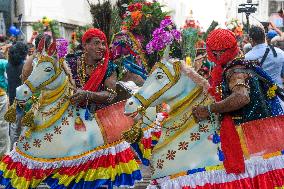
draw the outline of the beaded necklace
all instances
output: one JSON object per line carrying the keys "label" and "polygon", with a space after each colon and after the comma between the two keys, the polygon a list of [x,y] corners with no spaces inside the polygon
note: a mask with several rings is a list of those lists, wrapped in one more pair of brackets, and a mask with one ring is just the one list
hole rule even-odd
{"label": "beaded necklace", "polygon": [[[78,61],[77,68],[78,72],[78,76],[80,83],[81,87],[82,86],[86,83],[86,81],[89,76],[87,75],[86,68],[91,69],[92,69],[92,72],[95,68],[96,70],[97,65],[90,65],[86,64],[86,55],[84,54],[82,54]],[[102,64],[104,63],[99,63]]]}
{"label": "beaded necklace", "polygon": [[86,80],[86,72],[85,59],[85,57],[86,59],[85,54],[82,54],[79,59],[78,61],[77,68],[78,72],[78,76],[80,83],[81,87],[82,86],[85,84]]}

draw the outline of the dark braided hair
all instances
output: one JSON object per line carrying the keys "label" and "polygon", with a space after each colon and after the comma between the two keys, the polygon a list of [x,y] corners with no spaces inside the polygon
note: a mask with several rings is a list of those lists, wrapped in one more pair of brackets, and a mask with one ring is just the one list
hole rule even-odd
{"label": "dark braided hair", "polygon": [[249,36],[255,43],[260,44],[265,42],[265,33],[264,29],[258,26],[252,26],[249,30]]}
{"label": "dark braided hair", "polygon": [[28,53],[28,46],[24,42],[18,41],[10,47],[8,54],[9,59],[8,59],[10,64],[14,66],[17,66],[23,63],[24,59],[25,60]]}

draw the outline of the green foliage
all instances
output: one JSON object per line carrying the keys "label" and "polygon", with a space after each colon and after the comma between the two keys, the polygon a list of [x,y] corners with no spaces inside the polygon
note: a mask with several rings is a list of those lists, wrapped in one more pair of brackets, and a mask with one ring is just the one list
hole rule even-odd
{"label": "green foliage", "polygon": [[[79,44],[83,43],[82,42],[82,37],[86,30],[87,30],[93,26],[89,25],[86,25],[84,26],[79,26],[77,27],[72,35],[72,38],[71,42],[69,44],[70,50],[71,48],[74,52],[76,48]],[[75,39],[73,39],[74,36]]]}
{"label": "green foliage", "polygon": [[58,38],[60,37],[60,30],[59,25],[60,25],[58,21],[56,20],[52,20],[46,17],[43,17],[42,19],[37,22],[33,23],[32,26],[33,30],[39,32],[37,33],[43,34],[44,32],[51,31],[52,33],[53,37]]}
{"label": "green foliage", "polygon": [[[143,6],[142,8],[143,16],[138,26],[133,29],[132,32],[141,36],[143,36],[144,41],[143,39],[142,47],[145,48],[147,44],[152,38],[152,33],[155,29],[159,27],[161,21],[168,15],[169,15],[169,12],[163,12],[162,9],[163,6],[158,2],[154,2],[149,6]],[[162,53],[159,54],[159,52],[154,52],[153,54],[147,55],[148,65],[151,68],[155,63],[159,61],[161,56],[162,56]],[[131,16],[129,16],[123,21],[131,23]]]}
{"label": "green foliage", "polygon": [[93,26],[89,25],[84,25],[86,26],[81,26],[77,27],[75,31],[76,33],[76,37],[78,42],[81,43],[82,37],[85,32],[90,28]]}
{"label": "green foliage", "polygon": [[170,50],[170,54],[169,54],[172,58],[176,58],[180,59],[184,58],[182,56],[182,46],[181,42],[179,42],[175,40],[174,41],[172,45],[171,43]]}
{"label": "green foliage", "polygon": [[184,58],[188,56],[193,60],[195,58],[196,50],[195,46],[198,40],[199,40],[198,31],[197,29],[193,28],[187,28],[182,31],[182,54],[183,58]]}
{"label": "green foliage", "polygon": [[[111,21],[110,34],[111,38],[113,36],[121,30],[121,26],[122,20],[120,16],[120,8],[117,6],[113,6],[112,9]],[[110,40],[109,42],[111,42]]]}
{"label": "green foliage", "polygon": [[99,1],[97,4],[91,4],[91,10],[90,10],[93,17],[93,27],[101,29],[106,35],[109,42],[111,38],[111,28],[112,12],[112,8],[111,4],[109,0],[104,1],[102,4],[100,0]]}
{"label": "green foliage", "polygon": [[[143,46],[145,47],[147,43],[151,40],[152,36],[151,35],[154,30],[154,29],[159,27],[160,23],[165,17],[165,16],[169,15],[169,12],[163,12],[162,9],[163,6],[158,3],[159,2],[155,2],[151,4],[153,5],[147,6],[143,6],[142,8],[143,16],[138,26],[133,29],[133,32],[139,35],[141,35],[145,38]],[[127,18],[130,19],[131,19],[131,17]]]}
{"label": "green foliage", "polygon": [[116,8],[120,17],[121,18],[122,18],[127,9],[127,6],[125,6],[129,4],[133,1],[129,0],[119,0],[116,2],[116,6],[114,8],[115,10]]}
{"label": "green foliage", "polygon": [[45,27],[44,27],[43,23],[39,22],[37,22],[32,25],[32,29],[35,31],[38,31],[39,33],[43,33]]}
{"label": "green foliage", "polygon": [[52,20],[50,23],[50,28],[52,33],[55,38],[59,38],[60,36],[59,22],[55,20]]}

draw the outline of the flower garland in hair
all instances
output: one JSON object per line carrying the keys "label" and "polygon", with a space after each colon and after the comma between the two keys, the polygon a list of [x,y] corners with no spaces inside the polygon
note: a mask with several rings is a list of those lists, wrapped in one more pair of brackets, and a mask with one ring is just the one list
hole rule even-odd
{"label": "flower garland in hair", "polygon": [[160,26],[159,28],[155,29],[153,33],[152,34],[153,38],[152,39],[146,46],[146,50],[148,54],[151,54],[155,52],[155,51],[162,52],[163,52],[165,48],[169,45],[171,45],[176,39],[176,41],[180,41],[181,37],[181,32],[177,30],[173,22],[170,18],[165,18],[165,19],[161,21]]}

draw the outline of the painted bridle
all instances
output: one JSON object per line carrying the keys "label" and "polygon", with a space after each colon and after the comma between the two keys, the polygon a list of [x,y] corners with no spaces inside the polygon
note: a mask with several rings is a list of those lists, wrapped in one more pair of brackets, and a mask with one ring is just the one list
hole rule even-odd
{"label": "painted bridle", "polygon": [[180,78],[181,74],[181,62],[179,61],[177,61],[173,63],[174,73],[173,75],[170,70],[162,63],[160,62],[156,63],[152,70],[154,70],[157,68],[159,68],[163,70],[163,71],[167,76],[170,81],[169,83],[165,85],[162,89],[153,94],[152,96],[147,99],[145,99],[142,95],[138,93],[134,94],[134,97],[139,101],[141,105],[138,109],[138,112],[142,112],[144,111],[156,100],[168,90],[176,84]]}
{"label": "painted bridle", "polygon": [[39,90],[53,82],[54,80],[58,78],[58,77],[62,72],[63,71],[62,66],[64,62],[64,58],[59,58],[58,63],[60,65],[56,65],[56,60],[52,57],[55,56],[57,52],[56,46],[56,42],[51,43],[48,48],[46,52],[45,49],[45,38],[43,37],[40,41],[37,50],[37,56],[36,56],[38,60],[37,63],[36,67],[37,66],[44,62],[48,62],[52,63],[55,73],[52,77],[42,83],[38,86],[36,87],[28,80],[27,79],[24,83],[29,87],[32,92],[33,93]]}
{"label": "painted bridle", "polygon": [[62,73],[63,69],[62,70],[62,65],[64,61],[63,57],[62,59],[61,57],[58,62],[59,64],[58,66],[54,65],[56,64],[55,60],[51,57],[50,56],[46,56],[40,55],[38,58],[38,62],[36,66],[44,62],[48,62],[52,63],[53,67],[54,67],[55,73],[52,77],[42,83],[38,86],[37,87],[33,86],[33,84],[28,80],[27,80],[24,82],[30,89],[33,93],[39,90],[53,82],[54,80],[58,78],[58,76]]}

